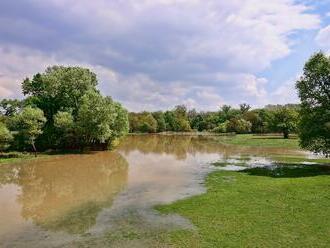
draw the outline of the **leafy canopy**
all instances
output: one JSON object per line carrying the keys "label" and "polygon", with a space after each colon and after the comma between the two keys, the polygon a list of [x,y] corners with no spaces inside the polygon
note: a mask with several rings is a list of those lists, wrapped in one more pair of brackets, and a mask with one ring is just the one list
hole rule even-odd
{"label": "leafy canopy", "polygon": [[330,58],[321,52],[312,56],[305,64],[303,74],[296,84],[301,102],[300,114],[301,118],[299,125],[300,132],[299,133],[301,146],[315,152],[322,153],[326,155],[330,155]]}

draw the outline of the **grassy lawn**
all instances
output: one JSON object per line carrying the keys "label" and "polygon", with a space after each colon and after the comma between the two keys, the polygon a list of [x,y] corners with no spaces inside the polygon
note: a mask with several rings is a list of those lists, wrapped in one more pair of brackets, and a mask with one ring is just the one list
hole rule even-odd
{"label": "grassy lawn", "polygon": [[250,134],[239,134],[241,135],[219,137],[219,141],[222,143],[227,144],[237,145],[250,146],[256,147],[254,146],[269,147],[285,148],[296,149],[300,149],[299,145],[299,141],[297,137],[293,137],[289,139],[285,139],[281,136],[269,135],[262,136]]}
{"label": "grassy lawn", "polygon": [[218,171],[209,175],[206,184],[208,190],[206,194],[179,201],[167,206],[161,206],[157,208],[163,213],[177,213],[191,220],[196,227],[195,231],[175,231],[165,236],[165,240],[175,247],[329,247],[330,241],[330,168],[325,166],[307,166],[303,168],[289,167],[270,170],[261,168],[249,169],[243,172]]}

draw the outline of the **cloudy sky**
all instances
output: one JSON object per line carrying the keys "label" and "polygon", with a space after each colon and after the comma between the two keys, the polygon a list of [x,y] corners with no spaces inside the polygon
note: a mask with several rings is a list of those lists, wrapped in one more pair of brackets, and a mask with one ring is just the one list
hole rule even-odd
{"label": "cloudy sky", "polygon": [[309,56],[318,50],[330,51],[330,0],[274,0],[270,1],[258,0],[121,0],[0,0],[0,98],[22,98],[20,84],[23,78],[44,70],[47,66],[57,64],[86,66],[97,73],[101,92],[121,102],[130,110],[153,110],[170,108],[178,104],[182,104],[199,109],[215,110],[222,104],[237,104],[247,102],[254,106],[260,106],[270,103],[298,102],[294,87],[294,82],[301,72],[304,63]]}

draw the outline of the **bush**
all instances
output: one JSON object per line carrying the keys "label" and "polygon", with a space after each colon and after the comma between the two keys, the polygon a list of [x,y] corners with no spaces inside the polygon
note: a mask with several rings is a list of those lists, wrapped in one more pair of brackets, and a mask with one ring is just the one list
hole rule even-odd
{"label": "bush", "polygon": [[222,123],[217,126],[216,128],[212,129],[212,132],[217,133],[225,133],[227,132],[227,128],[229,121],[226,121]]}
{"label": "bush", "polygon": [[245,120],[240,118],[232,118],[229,122],[227,126],[227,131],[230,132],[235,132],[240,134],[247,133],[251,132],[251,128],[252,126],[251,122]]}

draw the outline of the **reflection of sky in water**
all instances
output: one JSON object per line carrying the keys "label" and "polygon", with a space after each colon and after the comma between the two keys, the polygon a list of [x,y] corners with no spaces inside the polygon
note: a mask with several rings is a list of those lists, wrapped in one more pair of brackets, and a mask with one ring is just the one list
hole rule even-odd
{"label": "reflection of sky in water", "polygon": [[179,227],[184,228],[191,228],[191,224],[179,216],[161,216],[151,208],[155,205],[168,203],[184,197],[204,192],[202,185],[204,176],[214,167],[209,164],[217,160],[226,161],[231,165],[226,169],[239,169],[240,165],[236,163],[241,155],[248,156],[254,156],[245,161],[249,166],[269,164],[270,160],[263,157],[269,154],[297,154],[291,150],[225,146],[218,143],[213,138],[181,136],[153,136],[133,136],[126,138],[117,150],[113,152],[100,152],[92,154],[56,156],[41,160],[12,165],[1,166],[0,181],[0,246],[32,247],[61,245],[82,238],[81,234],[98,235],[107,230],[128,227],[147,229]]}

